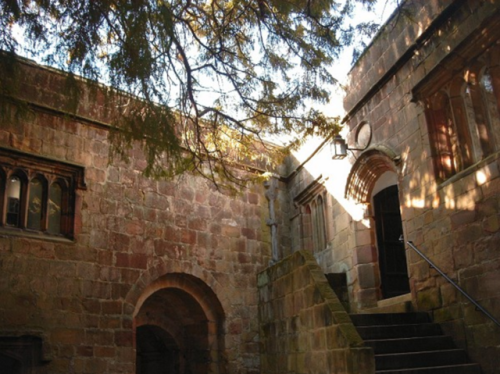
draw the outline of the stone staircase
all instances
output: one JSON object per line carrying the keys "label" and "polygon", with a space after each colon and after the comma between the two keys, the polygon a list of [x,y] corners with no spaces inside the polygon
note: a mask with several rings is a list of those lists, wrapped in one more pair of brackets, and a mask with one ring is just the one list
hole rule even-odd
{"label": "stone staircase", "polygon": [[361,337],[365,340],[365,344],[373,348],[375,354],[376,374],[481,374],[480,365],[470,362],[465,351],[456,347],[450,336],[444,336],[438,323],[432,323],[428,314],[412,312],[413,313],[351,314],[351,318]]}

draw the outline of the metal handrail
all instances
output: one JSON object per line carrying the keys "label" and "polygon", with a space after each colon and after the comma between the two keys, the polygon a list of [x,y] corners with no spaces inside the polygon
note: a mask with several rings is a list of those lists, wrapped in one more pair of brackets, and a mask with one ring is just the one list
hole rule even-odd
{"label": "metal handrail", "polygon": [[[433,268],[449,282],[453,286],[473,304],[475,305],[476,309],[481,311],[484,314],[497,325],[500,326],[500,322],[496,319],[485,309],[479,304],[468,294],[456,283],[449,277],[440,269],[425,255],[414,245],[412,241],[405,242],[418,254],[426,261],[429,263],[432,268]],[[405,241],[402,238],[401,241]]]}

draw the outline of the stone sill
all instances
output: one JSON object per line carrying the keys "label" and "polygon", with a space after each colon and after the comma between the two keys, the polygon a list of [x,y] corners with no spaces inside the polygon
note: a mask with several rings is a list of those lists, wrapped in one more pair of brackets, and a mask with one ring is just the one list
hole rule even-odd
{"label": "stone sill", "polygon": [[458,172],[454,175],[442,182],[437,186],[438,190],[456,182],[461,179],[474,173],[486,166],[500,158],[500,150],[483,159],[465,169]]}
{"label": "stone sill", "polygon": [[40,240],[53,242],[70,244],[75,243],[75,240],[62,236],[56,236],[34,231],[29,231],[24,229],[10,228],[0,227],[0,237],[17,237],[29,239],[36,239]]}

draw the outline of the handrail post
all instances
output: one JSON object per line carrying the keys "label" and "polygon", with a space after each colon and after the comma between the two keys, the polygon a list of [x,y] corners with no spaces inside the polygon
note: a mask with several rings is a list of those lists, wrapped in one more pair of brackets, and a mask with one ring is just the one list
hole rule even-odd
{"label": "handrail post", "polygon": [[500,326],[500,322],[495,318],[485,309],[479,304],[467,293],[456,283],[449,277],[438,267],[424,254],[414,245],[412,241],[405,242],[418,254],[433,268],[442,276],[453,286],[473,304],[479,310],[484,314],[497,325]]}

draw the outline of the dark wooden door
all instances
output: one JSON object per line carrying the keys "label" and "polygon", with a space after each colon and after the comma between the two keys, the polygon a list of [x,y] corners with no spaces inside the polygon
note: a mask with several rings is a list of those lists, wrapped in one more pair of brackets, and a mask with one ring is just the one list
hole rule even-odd
{"label": "dark wooden door", "polygon": [[398,192],[397,186],[391,186],[381,191],[374,196],[375,219],[379,257],[379,262],[381,278],[382,293],[384,298],[394,297],[409,292],[409,284],[404,243],[399,240],[403,232],[400,211]]}

